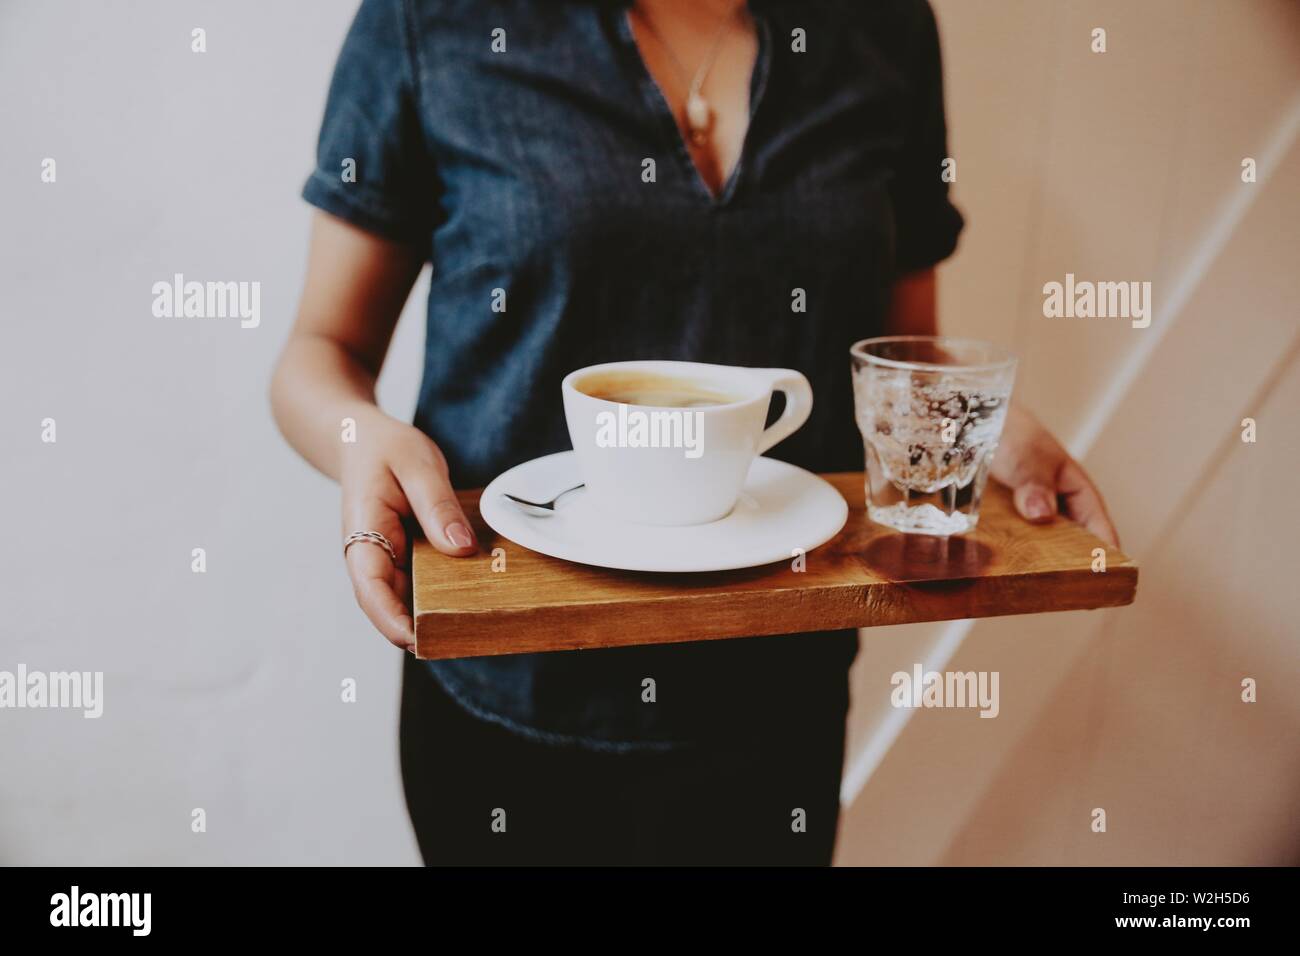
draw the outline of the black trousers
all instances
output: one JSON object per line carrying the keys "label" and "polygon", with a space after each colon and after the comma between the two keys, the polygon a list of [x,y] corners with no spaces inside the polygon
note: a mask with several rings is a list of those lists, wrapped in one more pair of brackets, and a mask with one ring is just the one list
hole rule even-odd
{"label": "black trousers", "polygon": [[471,715],[448,696],[428,670],[406,654],[401,701],[400,757],[406,801],[425,865],[829,865],[836,835],[846,716],[842,708],[829,708],[782,730],[662,752],[605,753],[538,742]]}

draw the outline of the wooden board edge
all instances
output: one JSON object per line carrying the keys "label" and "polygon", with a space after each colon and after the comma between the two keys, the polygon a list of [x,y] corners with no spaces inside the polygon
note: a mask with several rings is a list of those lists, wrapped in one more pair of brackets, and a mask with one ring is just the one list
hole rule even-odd
{"label": "wooden board edge", "polygon": [[[824,592],[790,589],[801,598],[793,604],[805,606],[810,593],[825,605],[812,621],[804,608],[795,607],[796,614],[772,613],[773,592],[727,592],[685,600],[666,598],[584,605],[561,604],[509,609],[415,611],[417,658],[428,660],[630,646],[873,627],[887,625],[1117,607],[1132,604],[1136,597],[1137,565],[1108,568],[1105,588],[1097,588],[1090,570],[1030,573],[986,579],[862,585],[850,584],[828,585]],[[653,641],[644,640],[645,629],[635,627],[635,618],[652,615],[659,634],[672,634]],[[1035,601],[1030,592],[1047,586],[1053,593],[1050,601]],[[1076,586],[1088,579],[1087,589]]]}

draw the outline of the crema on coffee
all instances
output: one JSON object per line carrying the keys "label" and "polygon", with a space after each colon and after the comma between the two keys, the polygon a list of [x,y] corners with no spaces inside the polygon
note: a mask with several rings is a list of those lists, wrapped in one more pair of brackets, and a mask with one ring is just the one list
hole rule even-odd
{"label": "crema on coffee", "polygon": [[577,390],[591,397],[621,404],[666,408],[696,408],[731,404],[741,400],[741,396],[727,393],[704,382],[644,372],[617,370],[594,373],[574,383]]}

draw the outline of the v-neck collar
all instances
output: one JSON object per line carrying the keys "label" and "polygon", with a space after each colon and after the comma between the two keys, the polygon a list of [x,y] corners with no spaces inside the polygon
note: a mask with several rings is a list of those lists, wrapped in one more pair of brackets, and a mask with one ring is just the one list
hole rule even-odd
{"label": "v-neck collar", "polygon": [[671,135],[672,150],[684,172],[711,207],[717,209],[729,204],[736,192],[743,177],[755,122],[767,84],[771,59],[771,38],[767,15],[754,3],[750,2],[750,12],[755,22],[758,47],[751,75],[749,97],[749,117],[739,153],[718,194],[712,191],[692,157],[683,135],[666,97],[642,56],[630,23],[631,2],[613,5],[617,34],[622,41],[633,76],[647,105],[657,116]]}

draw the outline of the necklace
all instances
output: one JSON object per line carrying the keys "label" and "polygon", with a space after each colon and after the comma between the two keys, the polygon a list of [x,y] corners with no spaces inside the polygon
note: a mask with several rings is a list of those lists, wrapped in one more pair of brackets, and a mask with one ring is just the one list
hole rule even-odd
{"label": "necklace", "polygon": [[705,145],[712,126],[713,109],[701,91],[704,82],[715,61],[723,39],[732,20],[730,16],[722,18],[705,56],[693,74],[689,74],[680,59],[653,23],[635,4],[632,9],[636,13],[647,30],[666,51],[681,80],[687,85],[688,90],[685,105],[685,113],[688,136],[692,144],[698,147]]}

